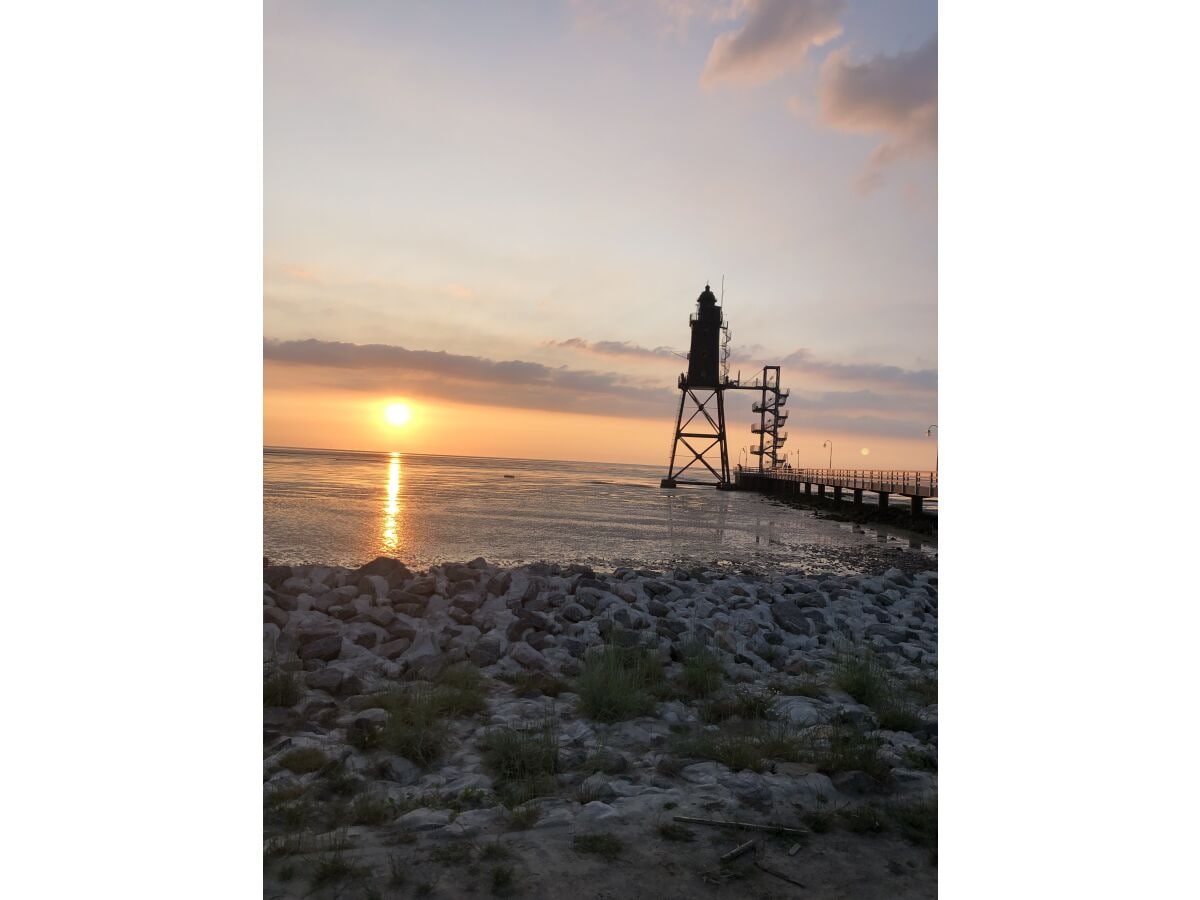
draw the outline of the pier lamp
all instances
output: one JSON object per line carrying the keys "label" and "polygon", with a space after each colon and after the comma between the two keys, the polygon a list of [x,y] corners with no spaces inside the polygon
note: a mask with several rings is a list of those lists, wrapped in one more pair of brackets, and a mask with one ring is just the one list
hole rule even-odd
{"label": "pier lamp", "polygon": [[829,450],[829,463],[828,467],[832,470],[832,462],[833,442],[830,440],[826,440],[822,445],[823,448],[828,446]]}
{"label": "pier lamp", "polygon": [[[929,426],[927,430],[927,436],[933,437],[933,432],[938,426],[935,424]],[[935,475],[938,470],[938,454],[935,448]]]}

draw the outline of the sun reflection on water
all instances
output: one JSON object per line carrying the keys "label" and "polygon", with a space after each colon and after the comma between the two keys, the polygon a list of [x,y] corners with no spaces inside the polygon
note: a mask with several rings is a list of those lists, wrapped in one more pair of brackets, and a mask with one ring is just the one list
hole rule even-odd
{"label": "sun reflection on water", "polygon": [[401,480],[401,466],[399,453],[393,452],[389,461],[386,500],[384,511],[382,543],[383,549],[386,553],[395,553],[399,545],[399,531],[397,523],[397,517],[401,510],[399,495]]}

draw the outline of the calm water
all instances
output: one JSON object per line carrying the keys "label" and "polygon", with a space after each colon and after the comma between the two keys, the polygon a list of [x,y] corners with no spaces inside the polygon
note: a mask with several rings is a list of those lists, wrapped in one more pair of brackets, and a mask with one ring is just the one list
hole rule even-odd
{"label": "calm water", "polygon": [[359,565],[379,555],[396,556],[415,568],[479,556],[506,565],[534,561],[585,562],[601,568],[633,563],[660,567],[676,563],[811,566],[834,570],[857,549],[910,548],[909,539],[814,518],[809,512],[783,507],[755,494],[698,487],[660,490],[661,467],[376,453],[264,448],[264,552],[273,562]]}

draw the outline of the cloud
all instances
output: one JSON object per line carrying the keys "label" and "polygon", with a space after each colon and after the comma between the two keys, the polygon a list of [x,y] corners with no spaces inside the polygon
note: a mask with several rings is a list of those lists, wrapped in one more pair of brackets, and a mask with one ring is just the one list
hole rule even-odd
{"label": "cloud", "polygon": [[871,385],[934,392],[937,388],[937,370],[906,370],[895,366],[867,363],[842,363],[818,360],[806,349],[801,348],[784,357],[780,362],[785,371],[797,369],[805,373],[833,380],[846,381]]}
{"label": "cloud", "polygon": [[[665,433],[669,431],[679,397],[672,378],[663,378],[661,387],[637,384],[617,373],[555,367],[522,360],[499,360],[436,351],[412,350],[398,345],[360,344],[310,339],[289,341],[264,339],[265,379],[270,387],[388,393],[400,391],[418,397],[528,409],[662,420]],[[789,400],[792,427],[837,429],[874,435],[914,436],[929,417],[929,399],[860,391],[794,392]],[[798,350],[791,368],[802,365],[847,377],[872,378],[893,384],[914,381],[924,384],[933,373],[910,372],[887,366],[816,363]],[[737,392],[731,400],[730,413],[754,400],[751,392]],[[566,346],[586,345],[590,351],[596,346],[576,338],[557,343]],[[731,433],[739,430],[731,420]]]}
{"label": "cloud", "polygon": [[745,7],[748,13],[745,23],[736,31],[718,36],[713,43],[700,82],[706,87],[724,81],[754,85],[767,82],[802,63],[809,49],[829,42],[843,33],[838,18],[845,7],[844,0],[747,0]]}
{"label": "cloud", "polygon": [[589,342],[577,337],[559,341],[548,341],[547,346],[567,348],[600,355],[642,359],[666,359],[677,361],[684,355],[664,346],[653,348],[647,348],[625,341],[605,341]]}
{"label": "cloud", "polygon": [[821,66],[818,87],[820,119],[826,126],[847,132],[885,135],[885,140],[871,154],[860,180],[860,187],[869,190],[880,182],[885,167],[902,158],[937,154],[937,39],[935,35],[915,50],[893,56],[880,55],[861,63],[850,62],[847,50],[833,51]]}
{"label": "cloud", "polygon": [[466,403],[487,403],[501,406],[641,417],[667,416],[678,398],[670,387],[649,388],[630,383],[617,374],[546,366],[540,363],[516,360],[499,361],[480,357],[378,344],[366,345],[310,339],[291,341],[265,339],[264,360],[269,363],[318,369],[340,374],[310,384],[356,391],[412,389],[430,396]]}

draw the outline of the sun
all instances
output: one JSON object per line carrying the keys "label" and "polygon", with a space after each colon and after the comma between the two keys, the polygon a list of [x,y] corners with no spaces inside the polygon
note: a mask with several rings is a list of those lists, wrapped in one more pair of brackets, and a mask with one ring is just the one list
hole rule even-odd
{"label": "sun", "polygon": [[869,448],[863,447],[860,451],[861,455],[865,456],[869,455],[870,451]]}
{"label": "sun", "polygon": [[406,425],[411,420],[411,411],[408,405],[404,403],[394,403],[387,406],[385,410],[385,418],[389,424],[399,427]]}

